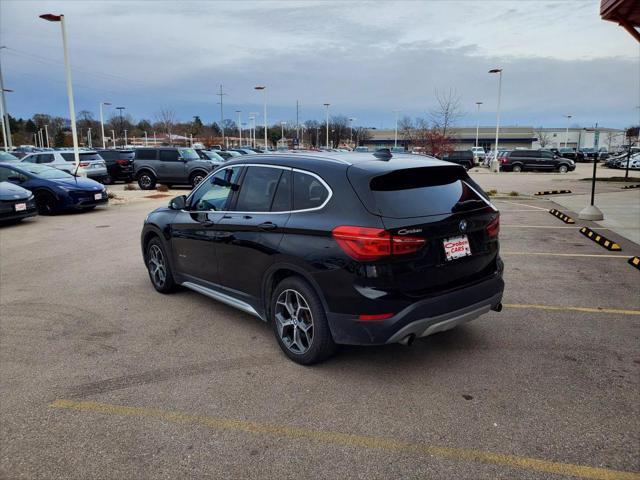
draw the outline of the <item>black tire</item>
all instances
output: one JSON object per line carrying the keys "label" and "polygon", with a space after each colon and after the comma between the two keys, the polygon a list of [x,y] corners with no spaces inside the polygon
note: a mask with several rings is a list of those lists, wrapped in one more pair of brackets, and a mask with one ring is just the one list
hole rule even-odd
{"label": "black tire", "polygon": [[105,185],[110,185],[115,183],[115,180],[109,175],[106,176],[106,177],[102,179],[102,183]]}
{"label": "black tire", "polygon": [[558,168],[558,172],[562,174],[564,174],[568,172],[568,168],[567,165],[560,165]]}
{"label": "black tire", "polygon": [[56,199],[52,193],[46,192],[39,192],[35,194],[35,200],[39,215],[52,215],[55,210]]}
{"label": "black tire", "polygon": [[206,177],[207,173],[200,171],[195,171],[190,175],[189,182],[193,189],[194,188]]}
{"label": "black tire", "polygon": [[512,171],[516,173],[520,173],[523,170],[521,165],[515,165],[512,167]]}
{"label": "black tire", "polygon": [[[295,362],[304,365],[309,365],[323,361],[333,355],[338,348],[333,340],[322,303],[318,295],[308,282],[300,277],[293,276],[285,279],[277,285],[272,295],[270,307],[272,328],[279,346],[288,357]],[[280,303],[287,295],[299,295],[303,299],[295,301],[299,307],[294,317],[289,314],[290,310]],[[293,341],[298,330],[297,339],[302,340],[303,336],[308,340],[310,330],[312,335],[310,341],[301,341],[301,349]]]}
{"label": "black tire", "polygon": [[152,190],[155,188],[157,180],[154,174],[148,170],[144,170],[137,174],[137,181],[140,189],[145,190]]}
{"label": "black tire", "polygon": [[[159,238],[155,237],[147,244],[145,252],[145,261],[151,282],[154,287],[158,292],[166,294],[176,290],[177,286],[173,277],[171,269],[166,252]],[[159,266],[159,259],[162,263],[161,266],[164,272],[164,278],[161,274],[157,267]]]}

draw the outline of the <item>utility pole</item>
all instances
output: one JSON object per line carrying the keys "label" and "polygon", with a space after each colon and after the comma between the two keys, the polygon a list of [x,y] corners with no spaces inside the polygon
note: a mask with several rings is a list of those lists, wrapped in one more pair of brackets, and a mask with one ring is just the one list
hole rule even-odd
{"label": "utility pole", "polygon": [[296,147],[299,147],[299,102],[297,99],[296,102]]}
{"label": "utility pole", "polygon": [[44,125],[45,129],[46,140],[46,144],[47,148],[50,148],[50,145],[48,131],[48,125]]}
{"label": "utility pole", "polygon": [[220,85],[220,93],[216,94],[220,97],[219,105],[220,103],[220,128],[222,135],[222,145],[224,148],[225,142],[224,119],[223,106],[223,96],[227,95],[223,92],[223,87],[221,83]]}
{"label": "utility pole", "polygon": [[329,108],[330,104],[328,103],[323,103],[326,108],[326,147],[328,150],[329,146]]}

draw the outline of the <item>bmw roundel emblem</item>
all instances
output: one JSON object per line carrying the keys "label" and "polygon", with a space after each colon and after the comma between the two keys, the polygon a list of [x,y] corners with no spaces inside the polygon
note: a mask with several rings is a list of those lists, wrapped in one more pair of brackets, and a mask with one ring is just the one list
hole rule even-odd
{"label": "bmw roundel emblem", "polygon": [[463,219],[463,220],[460,221],[459,226],[459,230],[464,233],[467,229],[468,225],[467,221]]}

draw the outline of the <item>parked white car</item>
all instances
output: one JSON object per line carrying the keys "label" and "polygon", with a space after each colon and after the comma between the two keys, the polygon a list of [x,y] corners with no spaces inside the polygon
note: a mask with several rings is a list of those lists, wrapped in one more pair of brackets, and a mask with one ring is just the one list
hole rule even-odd
{"label": "parked white car", "polygon": [[73,175],[85,176],[96,181],[103,181],[108,175],[105,161],[102,158],[96,151],[79,151],[79,167],[76,173],[74,153],[73,150],[57,150],[55,151],[41,152],[29,154],[21,159],[22,162],[42,164],[59,169]]}
{"label": "parked white car", "polygon": [[486,154],[483,147],[472,147],[471,150],[472,151],[475,158],[477,159],[476,162],[477,163],[484,160],[486,155]]}

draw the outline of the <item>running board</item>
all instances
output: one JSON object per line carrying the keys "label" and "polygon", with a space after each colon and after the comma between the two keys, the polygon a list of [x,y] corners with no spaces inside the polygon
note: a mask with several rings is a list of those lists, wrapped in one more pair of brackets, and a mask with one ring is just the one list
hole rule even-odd
{"label": "running board", "polygon": [[254,308],[247,303],[222,293],[194,283],[186,281],[181,283],[181,285],[192,290],[226,304],[237,309],[255,316],[261,319],[263,319]]}

